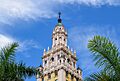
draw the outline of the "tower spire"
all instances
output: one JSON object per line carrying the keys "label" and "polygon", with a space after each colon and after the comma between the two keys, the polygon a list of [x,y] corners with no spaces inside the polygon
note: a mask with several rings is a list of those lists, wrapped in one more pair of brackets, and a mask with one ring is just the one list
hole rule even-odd
{"label": "tower spire", "polygon": [[61,12],[59,12],[58,15],[59,15],[58,22],[59,23],[63,22],[62,21],[61,16]]}
{"label": "tower spire", "polygon": [[61,12],[57,13],[59,14],[59,20],[61,16]]}

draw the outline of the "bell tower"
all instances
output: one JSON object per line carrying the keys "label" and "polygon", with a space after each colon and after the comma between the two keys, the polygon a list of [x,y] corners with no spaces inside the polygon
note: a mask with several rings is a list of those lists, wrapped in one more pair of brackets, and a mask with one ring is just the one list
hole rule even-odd
{"label": "bell tower", "polygon": [[63,24],[62,25],[61,13],[59,13],[59,15],[58,22],[53,31],[52,38],[52,47],[50,50],[48,47],[48,50],[44,49],[43,58],[42,56],[43,64],[43,65],[39,67],[38,66],[38,70],[42,73],[39,75],[38,73],[37,77],[37,81],[82,81],[82,72],[80,68],[78,67],[77,69],[76,63],[77,61],[76,54],[75,50],[73,53],[72,49],[71,51],[67,45],[67,38],[68,36]]}

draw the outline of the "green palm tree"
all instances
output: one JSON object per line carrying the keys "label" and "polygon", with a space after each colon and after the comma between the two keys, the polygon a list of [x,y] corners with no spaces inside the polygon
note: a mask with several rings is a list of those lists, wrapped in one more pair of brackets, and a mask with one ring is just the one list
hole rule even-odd
{"label": "green palm tree", "polygon": [[25,81],[23,80],[27,77],[30,77],[36,75],[37,72],[35,68],[33,67],[28,67],[24,65],[26,64],[22,63],[16,63],[15,60],[15,52],[18,46],[18,43],[12,43],[14,44],[10,44],[6,47],[5,47],[0,50],[0,81]]}
{"label": "green palm tree", "polygon": [[99,69],[100,68],[103,69],[99,72],[91,74],[91,75],[84,80],[89,81],[120,81],[120,54],[118,49],[115,44],[108,39],[108,38],[100,36],[93,36],[95,37],[91,40],[89,40],[88,47],[91,52],[92,52],[94,59],[96,67],[97,65]]}

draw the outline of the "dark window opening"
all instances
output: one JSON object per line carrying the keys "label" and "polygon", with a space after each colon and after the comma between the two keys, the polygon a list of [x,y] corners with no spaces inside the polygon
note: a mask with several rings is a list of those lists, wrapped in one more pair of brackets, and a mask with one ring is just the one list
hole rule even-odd
{"label": "dark window opening", "polygon": [[60,36],[59,39],[62,39]]}
{"label": "dark window opening", "polygon": [[51,60],[54,61],[54,58],[52,56]]}
{"label": "dark window opening", "polygon": [[74,75],[71,75],[71,79],[75,78],[74,77]]}
{"label": "dark window opening", "polygon": [[67,62],[70,63],[70,59],[67,59]]}
{"label": "dark window opening", "polygon": [[65,60],[62,61],[65,62]]}
{"label": "dark window opening", "polygon": [[77,73],[79,73],[78,70]]}
{"label": "dark window opening", "polygon": [[42,81],[44,81],[44,78],[42,78]]}
{"label": "dark window opening", "polygon": [[76,77],[76,81],[79,81],[78,77],[77,79]]}
{"label": "dark window opening", "polygon": [[55,76],[58,76],[58,71],[55,71]]}
{"label": "dark window opening", "polygon": [[58,59],[60,59],[60,55],[58,55]]}
{"label": "dark window opening", "polygon": [[66,77],[68,77],[68,71],[66,71]]}
{"label": "dark window opening", "polygon": [[61,59],[60,62],[61,64]]}
{"label": "dark window opening", "polygon": [[51,74],[48,74],[48,79],[51,79]]}
{"label": "dark window opening", "polygon": [[57,38],[54,39],[57,40]]}
{"label": "dark window opening", "polygon": [[75,62],[73,62],[73,66],[75,67]]}
{"label": "dark window opening", "polygon": [[47,64],[47,60],[45,60],[45,64]]}

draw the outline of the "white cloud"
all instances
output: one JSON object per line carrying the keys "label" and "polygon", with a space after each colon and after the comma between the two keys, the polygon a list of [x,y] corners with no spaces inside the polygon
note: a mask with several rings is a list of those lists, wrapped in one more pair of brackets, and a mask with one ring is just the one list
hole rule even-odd
{"label": "white cloud", "polygon": [[99,35],[107,37],[112,38],[113,41],[117,42],[116,39],[117,41],[116,36],[117,36],[116,33],[116,28],[109,26],[104,26],[100,25],[102,26],[92,25],[90,26],[84,26],[78,27],[74,27],[69,30],[69,41],[70,45],[76,49],[77,50],[87,50],[87,47],[88,41],[92,38],[94,37],[92,36]]}
{"label": "white cloud", "polygon": [[44,1],[44,0],[39,1],[35,0],[0,0],[0,23],[11,24],[11,22],[15,21],[17,19],[29,20],[30,19],[36,20],[36,19],[44,17],[42,18],[49,18],[53,16],[54,16],[54,14],[51,8],[50,1],[49,2],[49,3]]}
{"label": "white cloud", "polygon": [[86,5],[91,6],[89,5],[93,6],[91,5],[95,6],[108,5],[112,5],[110,6],[114,5],[115,6],[120,5],[120,0],[56,0],[61,3],[65,3],[76,4],[74,3]]}
{"label": "white cloud", "polygon": [[0,34],[0,48],[2,48],[9,44],[13,43],[15,41],[13,39],[7,36]]}
{"label": "white cloud", "polygon": [[109,5],[113,6],[111,5],[115,5],[114,6],[120,5],[120,0],[0,0],[0,23],[9,24],[13,24],[10,22],[14,22],[17,19],[27,20],[26,21],[30,19],[36,20],[42,18],[49,18],[54,17],[56,12],[55,13],[55,9],[59,8],[60,4],[62,6],[64,4],[77,4],[81,5],[94,6]]}
{"label": "white cloud", "polygon": [[28,53],[34,51],[35,53],[36,50],[35,49],[43,50],[42,46],[37,42],[33,40],[23,40],[25,41],[20,41],[19,43],[18,52],[22,54],[24,56],[28,58],[31,57],[31,54]]}
{"label": "white cloud", "polygon": [[19,48],[18,46],[17,52],[19,52],[25,56],[26,57],[30,57],[30,54],[26,53],[27,52],[31,50],[32,51],[31,49],[36,50],[34,49],[38,49],[41,50],[42,48],[43,47],[36,42],[32,40],[19,41],[19,42],[16,40],[8,36],[1,34],[0,35],[0,49],[8,45],[9,44],[10,44],[14,42],[18,42],[19,44]]}
{"label": "white cloud", "polygon": [[34,48],[35,49],[40,49],[38,50],[42,49],[41,45],[40,45],[36,42],[32,40],[26,40],[18,43],[21,45],[19,45],[18,52],[22,52],[22,53],[30,50]]}

